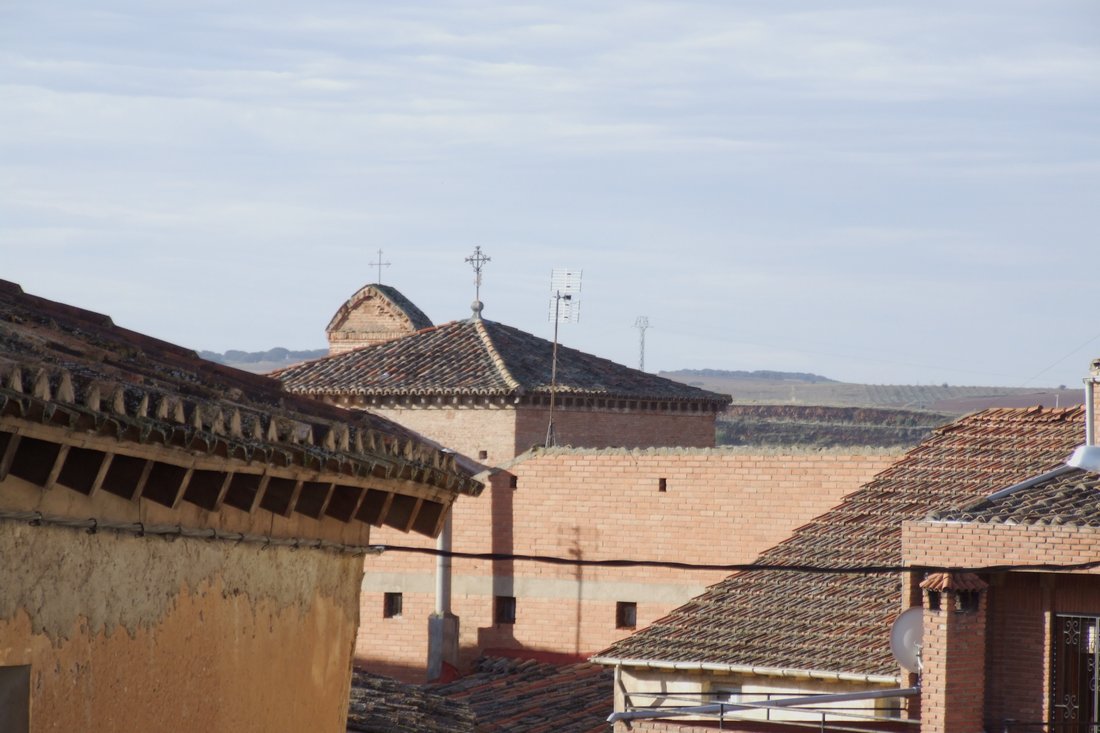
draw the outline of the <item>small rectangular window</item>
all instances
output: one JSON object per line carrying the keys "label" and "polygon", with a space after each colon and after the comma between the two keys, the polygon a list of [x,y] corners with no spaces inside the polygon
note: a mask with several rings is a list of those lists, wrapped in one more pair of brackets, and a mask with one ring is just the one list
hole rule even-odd
{"label": "small rectangular window", "polygon": [[514,624],[516,619],[516,601],[515,597],[507,596],[496,596],[494,602],[494,619],[497,624]]}
{"label": "small rectangular window", "polygon": [[397,618],[402,616],[403,606],[403,594],[399,592],[388,592],[384,594],[384,618]]}
{"label": "small rectangular window", "polygon": [[637,625],[637,606],[636,602],[616,602],[616,628],[621,629],[634,629]]}
{"label": "small rectangular window", "polygon": [[478,458],[479,460],[483,460],[487,459],[487,454],[488,456],[487,450],[479,450],[478,453]]}
{"label": "small rectangular window", "polygon": [[518,477],[515,475],[510,475],[509,484],[510,488],[514,489],[518,489]]}
{"label": "small rectangular window", "polygon": [[29,729],[30,669],[29,664],[19,666],[0,666],[0,731],[16,733],[27,733]]}
{"label": "small rectangular window", "polygon": [[667,492],[667,478],[658,478],[658,492]]}

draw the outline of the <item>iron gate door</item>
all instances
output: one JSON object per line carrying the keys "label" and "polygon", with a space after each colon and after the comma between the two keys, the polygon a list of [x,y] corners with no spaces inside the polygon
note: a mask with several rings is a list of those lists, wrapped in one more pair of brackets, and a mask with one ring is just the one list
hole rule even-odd
{"label": "iron gate door", "polygon": [[1060,733],[1094,733],[1100,720],[1100,697],[1097,693],[1097,671],[1100,667],[1100,645],[1098,641],[1098,629],[1100,625],[1100,616],[1055,615],[1052,645],[1051,704],[1051,729]]}

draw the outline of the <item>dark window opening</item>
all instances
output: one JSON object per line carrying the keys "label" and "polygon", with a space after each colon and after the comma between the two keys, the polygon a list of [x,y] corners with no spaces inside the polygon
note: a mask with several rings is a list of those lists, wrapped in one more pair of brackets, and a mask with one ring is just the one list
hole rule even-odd
{"label": "dark window opening", "polygon": [[488,454],[486,450],[479,450],[478,453],[478,459],[481,460],[487,459]]}
{"label": "dark window opening", "polygon": [[514,475],[510,475],[509,482],[509,487],[513,489],[518,488],[518,477]]}
{"label": "dark window opening", "polygon": [[977,611],[979,607],[980,599],[980,592],[972,590],[963,590],[956,593],[956,609],[958,612],[969,613]]}
{"label": "dark window opening", "polygon": [[939,591],[927,591],[928,605],[929,610],[939,611],[941,607],[941,595]]}
{"label": "dark window opening", "polygon": [[637,606],[636,602],[616,602],[616,628],[621,629],[634,629],[637,625]]}
{"label": "dark window opening", "polygon": [[[1093,616],[1056,615],[1052,631],[1050,693],[1049,706],[1052,726],[1051,730],[1091,731],[1100,720],[1100,697],[1094,683],[1097,666],[1100,662],[1100,632],[1100,618]],[[1064,727],[1067,721],[1073,724],[1069,727]]]}
{"label": "dark window opening", "polygon": [[509,596],[496,596],[494,600],[494,617],[495,623],[502,624],[514,624],[516,620],[516,601],[515,597]]}
{"label": "dark window opening", "polygon": [[658,492],[667,492],[667,478],[658,478]]}
{"label": "dark window opening", "polygon": [[27,733],[29,728],[30,690],[30,666],[25,664],[20,666],[0,666],[0,730],[13,733]]}
{"label": "dark window opening", "polygon": [[384,618],[398,618],[402,616],[403,606],[403,594],[399,592],[388,592],[384,594],[384,607],[383,612]]}

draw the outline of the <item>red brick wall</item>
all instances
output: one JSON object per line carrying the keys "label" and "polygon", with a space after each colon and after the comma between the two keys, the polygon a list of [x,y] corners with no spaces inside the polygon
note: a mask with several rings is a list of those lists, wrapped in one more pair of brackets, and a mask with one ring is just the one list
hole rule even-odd
{"label": "red brick wall", "polygon": [[[707,563],[741,563],[753,560],[760,551],[784,539],[793,529],[828,509],[893,462],[895,454],[851,455],[821,452],[759,454],[737,449],[573,450],[554,449],[521,456],[476,499],[460,498],[453,518],[455,550],[600,559],[639,559]],[[615,628],[616,601],[636,603],[639,629],[696,595],[728,573],[645,568],[582,568],[510,561],[454,560],[453,611],[460,617],[462,658],[467,662],[483,649],[509,649],[535,654],[587,657],[632,631]],[[388,553],[368,559],[358,657],[380,671],[413,681],[423,679],[427,614],[433,607],[435,559],[411,554]],[[510,626],[493,624],[492,609],[494,595],[517,597],[517,622]],[[382,592],[403,592],[407,619],[382,621]],[[381,528],[371,535],[372,544],[432,545],[432,541]]]}
{"label": "red brick wall", "polygon": [[[1000,730],[1005,719],[1034,722],[1048,719],[1052,627],[1054,614],[1100,614],[1100,581],[1097,570],[1060,574],[1033,572],[1013,572],[988,575],[986,675],[987,680],[983,711],[988,728]],[[1069,563],[1092,561],[1100,556],[1100,530],[1075,527],[908,522],[903,525],[903,545],[907,564],[982,566],[1004,564]],[[934,686],[949,682],[933,669],[936,662],[926,656],[923,703],[927,711],[928,697]]]}
{"label": "red brick wall", "polygon": [[921,733],[982,733],[985,686],[985,634],[986,628],[984,598],[978,611],[958,612],[954,607],[954,593],[944,592],[940,610],[925,609],[922,658],[924,664],[921,699]]}
{"label": "red brick wall", "polygon": [[[665,446],[714,447],[716,413],[707,412],[598,410],[556,409],[554,415],[556,445],[578,447],[623,447],[628,448]],[[515,444],[517,455],[534,446],[545,445],[549,413],[548,409],[536,408],[523,408],[518,411]]]}

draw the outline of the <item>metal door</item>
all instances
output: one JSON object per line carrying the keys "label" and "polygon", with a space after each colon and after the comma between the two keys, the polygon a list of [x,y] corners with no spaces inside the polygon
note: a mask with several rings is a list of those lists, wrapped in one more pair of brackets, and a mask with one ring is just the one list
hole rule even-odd
{"label": "metal door", "polygon": [[1093,733],[1097,731],[1100,720],[1100,697],[1097,693],[1097,671],[1100,667],[1100,645],[1097,640],[1100,627],[1100,616],[1056,615],[1054,622],[1051,691],[1051,730],[1060,733]]}

